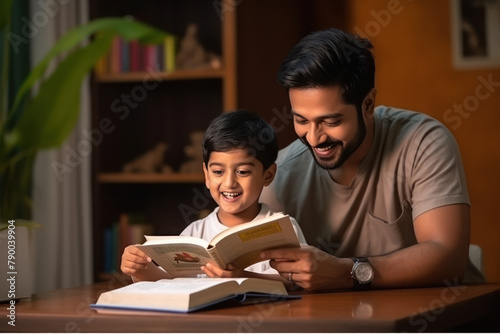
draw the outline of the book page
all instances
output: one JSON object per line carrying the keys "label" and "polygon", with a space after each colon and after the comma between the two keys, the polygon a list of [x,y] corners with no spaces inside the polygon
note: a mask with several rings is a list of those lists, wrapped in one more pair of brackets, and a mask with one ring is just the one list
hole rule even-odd
{"label": "book page", "polygon": [[146,242],[143,243],[143,245],[155,245],[173,243],[182,243],[195,244],[207,248],[209,243],[203,239],[191,236],[175,236],[171,235],[163,236],[149,235],[145,235]]}
{"label": "book page", "polygon": [[239,286],[246,278],[239,279],[221,278],[176,278],[174,279],[163,279],[156,281],[144,281],[133,283],[121,288],[110,291],[115,295],[120,295],[120,294],[129,296],[132,295],[142,298],[149,299],[153,295],[163,295],[163,297],[177,295],[187,295],[204,290],[208,288],[232,281],[236,282]]}
{"label": "book page", "polygon": [[[203,245],[203,242],[209,244],[201,239],[190,237],[173,237],[162,241],[157,237],[150,240],[138,247],[140,249],[155,261],[156,264],[160,266],[165,270],[173,277],[195,277],[204,272],[199,268],[209,262],[214,262],[207,250]],[[195,243],[182,243],[182,240],[192,241]],[[197,239],[196,242],[191,239]]]}
{"label": "book page", "polygon": [[243,224],[225,231],[214,238],[211,244],[215,247],[209,251],[216,253],[224,267],[231,262],[235,263],[244,268],[261,261],[260,253],[265,250],[278,248],[297,247],[301,247],[288,215],[274,215],[264,220]]}
{"label": "book page", "polygon": [[165,279],[157,281],[159,283],[166,283],[175,284],[175,286],[184,289],[191,289],[193,293],[200,288],[205,289],[216,285],[229,284],[228,282],[233,282],[238,284],[239,288],[234,285],[230,285],[232,293],[236,294],[250,292],[257,292],[271,294],[288,295],[284,284],[280,281],[258,278],[243,278],[185,278]]}

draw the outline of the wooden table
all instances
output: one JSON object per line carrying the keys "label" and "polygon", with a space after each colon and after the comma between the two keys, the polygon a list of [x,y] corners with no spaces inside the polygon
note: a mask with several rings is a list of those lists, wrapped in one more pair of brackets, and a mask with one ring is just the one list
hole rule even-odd
{"label": "wooden table", "polygon": [[301,299],[226,308],[214,308],[189,314],[115,311],[115,314],[101,314],[90,308],[89,304],[94,303],[100,293],[124,285],[119,280],[113,279],[107,282],[76,288],[59,290],[35,295],[31,299],[18,301],[15,305],[15,327],[9,325],[8,304],[2,304],[0,312],[0,331],[17,332],[231,332],[236,333],[269,332],[386,332],[459,331],[463,330],[484,331],[500,331],[500,284],[488,284],[447,287],[366,291],[348,291],[324,293],[304,294]]}

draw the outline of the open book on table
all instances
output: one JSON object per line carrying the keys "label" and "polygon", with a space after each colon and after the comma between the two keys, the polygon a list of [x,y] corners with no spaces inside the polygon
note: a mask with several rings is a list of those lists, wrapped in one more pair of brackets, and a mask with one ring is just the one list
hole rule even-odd
{"label": "open book on table", "polygon": [[265,250],[281,248],[301,247],[289,216],[281,214],[275,214],[269,217],[229,228],[220,233],[209,242],[199,238],[187,236],[146,236],[147,241],[138,247],[173,277],[196,277],[204,272],[199,268],[208,262],[212,262],[224,270],[229,262],[244,268],[261,261],[260,253]]}
{"label": "open book on table", "polygon": [[239,303],[267,302],[300,297],[296,295],[288,295],[283,283],[279,281],[256,278],[177,278],[173,279],[164,279],[154,282],[149,281],[137,282],[121,288],[102,293],[95,304],[90,305],[95,309],[102,310],[116,309],[150,311],[181,312],[190,312],[230,300]]}

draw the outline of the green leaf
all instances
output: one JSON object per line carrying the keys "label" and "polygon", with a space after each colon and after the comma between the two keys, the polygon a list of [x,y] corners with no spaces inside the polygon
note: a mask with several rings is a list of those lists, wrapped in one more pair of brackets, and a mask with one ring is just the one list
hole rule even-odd
{"label": "green leaf", "polygon": [[138,40],[144,43],[152,43],[159,44],[165,39],[167,33],[144,24],[127,18],[102,18],[89,22],[89,23],[78,27],[70,31],[61,38],[41,61],[32,71],[19,90],[16,96],[13,106],[10,110],[15,111],[22,98],[28,93],[35,83],[42,78],[48,66],[53,59],[60,54],[71,50],[91,35],[97,32],[109,32],[117,34],[127,40]]}
{"label": "green leaf", "polygon": [[28,103],[20,120],[13,134],[22,149],[34,150],[45,149],[61,145],[71,132],[78,119],[80,103],[81,82],[90,71],[97,60],[103,56],[111,46],[113,35],[103,33],[87,46],[71,54],[60,63],[49,79],[42,84],[36,97]]}
{"label": "green leaf", "polygon": [[12,0],[1,0],[0,3],[0,30],[4,30],[2,29],[8,30],[7,27],[10,21],[11,12],[12,4]]}
{"label": "green leaf", "polygon": [[[60,145],[69,134],[78,118],[80,85],[83,79],[100,57],[108,51],[111,45],[110,39],[116,34],[127,40],[138,40],[144,43],[162,43],[167,35],[167,33],[144,24],[127,18],[101,18],[76,28],[64,35],[35,68],[31,72],[19,90],[9,116],[13,118],[18,109],[18,104],[34,85],[42,79],[49,64],[55,57],[72,50],[88,37],[93,34],[97,33],[95,39],[87,46],[76,50],[67,57],[56,69],[46,82],[42,82],[38,94],[21,109],[21,115],[15,115],[20,122],[11,133],[5,135],[6,147],[2,154],[9,154],[20,145],[25,149],[35,150],[48,148]],[[108,41],[103,46],[94,48],[93,44],[104,39]]]}
{"label": "green leaf", "polygon": [[[29,229],[37,229],[42,227],[42,225],[38,222],[33,221],[29,220],[21,219],[15,219],[15,221],[14,225],[17,227],[22,227],[20,226],[26,227]],[[1,224],[0,222],[0,231],[5,230],[9,227],[8,223],[6,223],[2,222]]]}
{"label": "green leaf", "polygon": [[[79,116],[81,83],[99,59],[109,51],[114,36],[118,35],[127,40],[138,40],[143,43],[162,43],[166,37],[166,33],[141,23],[122,18],[105,18],[92,21],[85,25],[77,27],[63,36],[35,68],[30,73],[17,92],[15,100],[8,113],[9,120],[0,117],[0,207],[1,219],[13,217],[30,217],[32,170],[37,150],[60,146],[72,131]],[[0,0],[0,23],[4,23],[4,18],[9,18],[10,11],[3,11],[11,1]],[[56,58],[64,58],[47,79],[46,71],[49,65]],[[37,95],[31,97],[31,89],[35,84],[39,84]],[[87,45],[81,46],[91,35],[96,35]],[[7,66],[2,64],[2,74],[7,73]],[[13,129],[9,133],[7,129]]]}

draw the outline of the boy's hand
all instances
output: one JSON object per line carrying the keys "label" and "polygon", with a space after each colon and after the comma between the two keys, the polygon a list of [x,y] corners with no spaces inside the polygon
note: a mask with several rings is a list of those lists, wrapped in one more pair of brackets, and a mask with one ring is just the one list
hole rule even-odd
{"label": "boy's hand", "polygon": [[148,264],[151,262],[151,258],[147,256],[147,255],[134,245],[131,245],[126,247],[123,253],[122,258],[120,270],[126,275],[135,276],[139,271],[147,269]]}
{"label": "boy's hand", "polygon": [[231,264],[228,264],[227,269],[228,270],[224,270],[211,263],[207,263],[207,265],[206,266],[202,266],[201,268],[207,276],[211,277],[212,278],[230,278],[245,277],[245,271],[239,267],[235,265]]}

